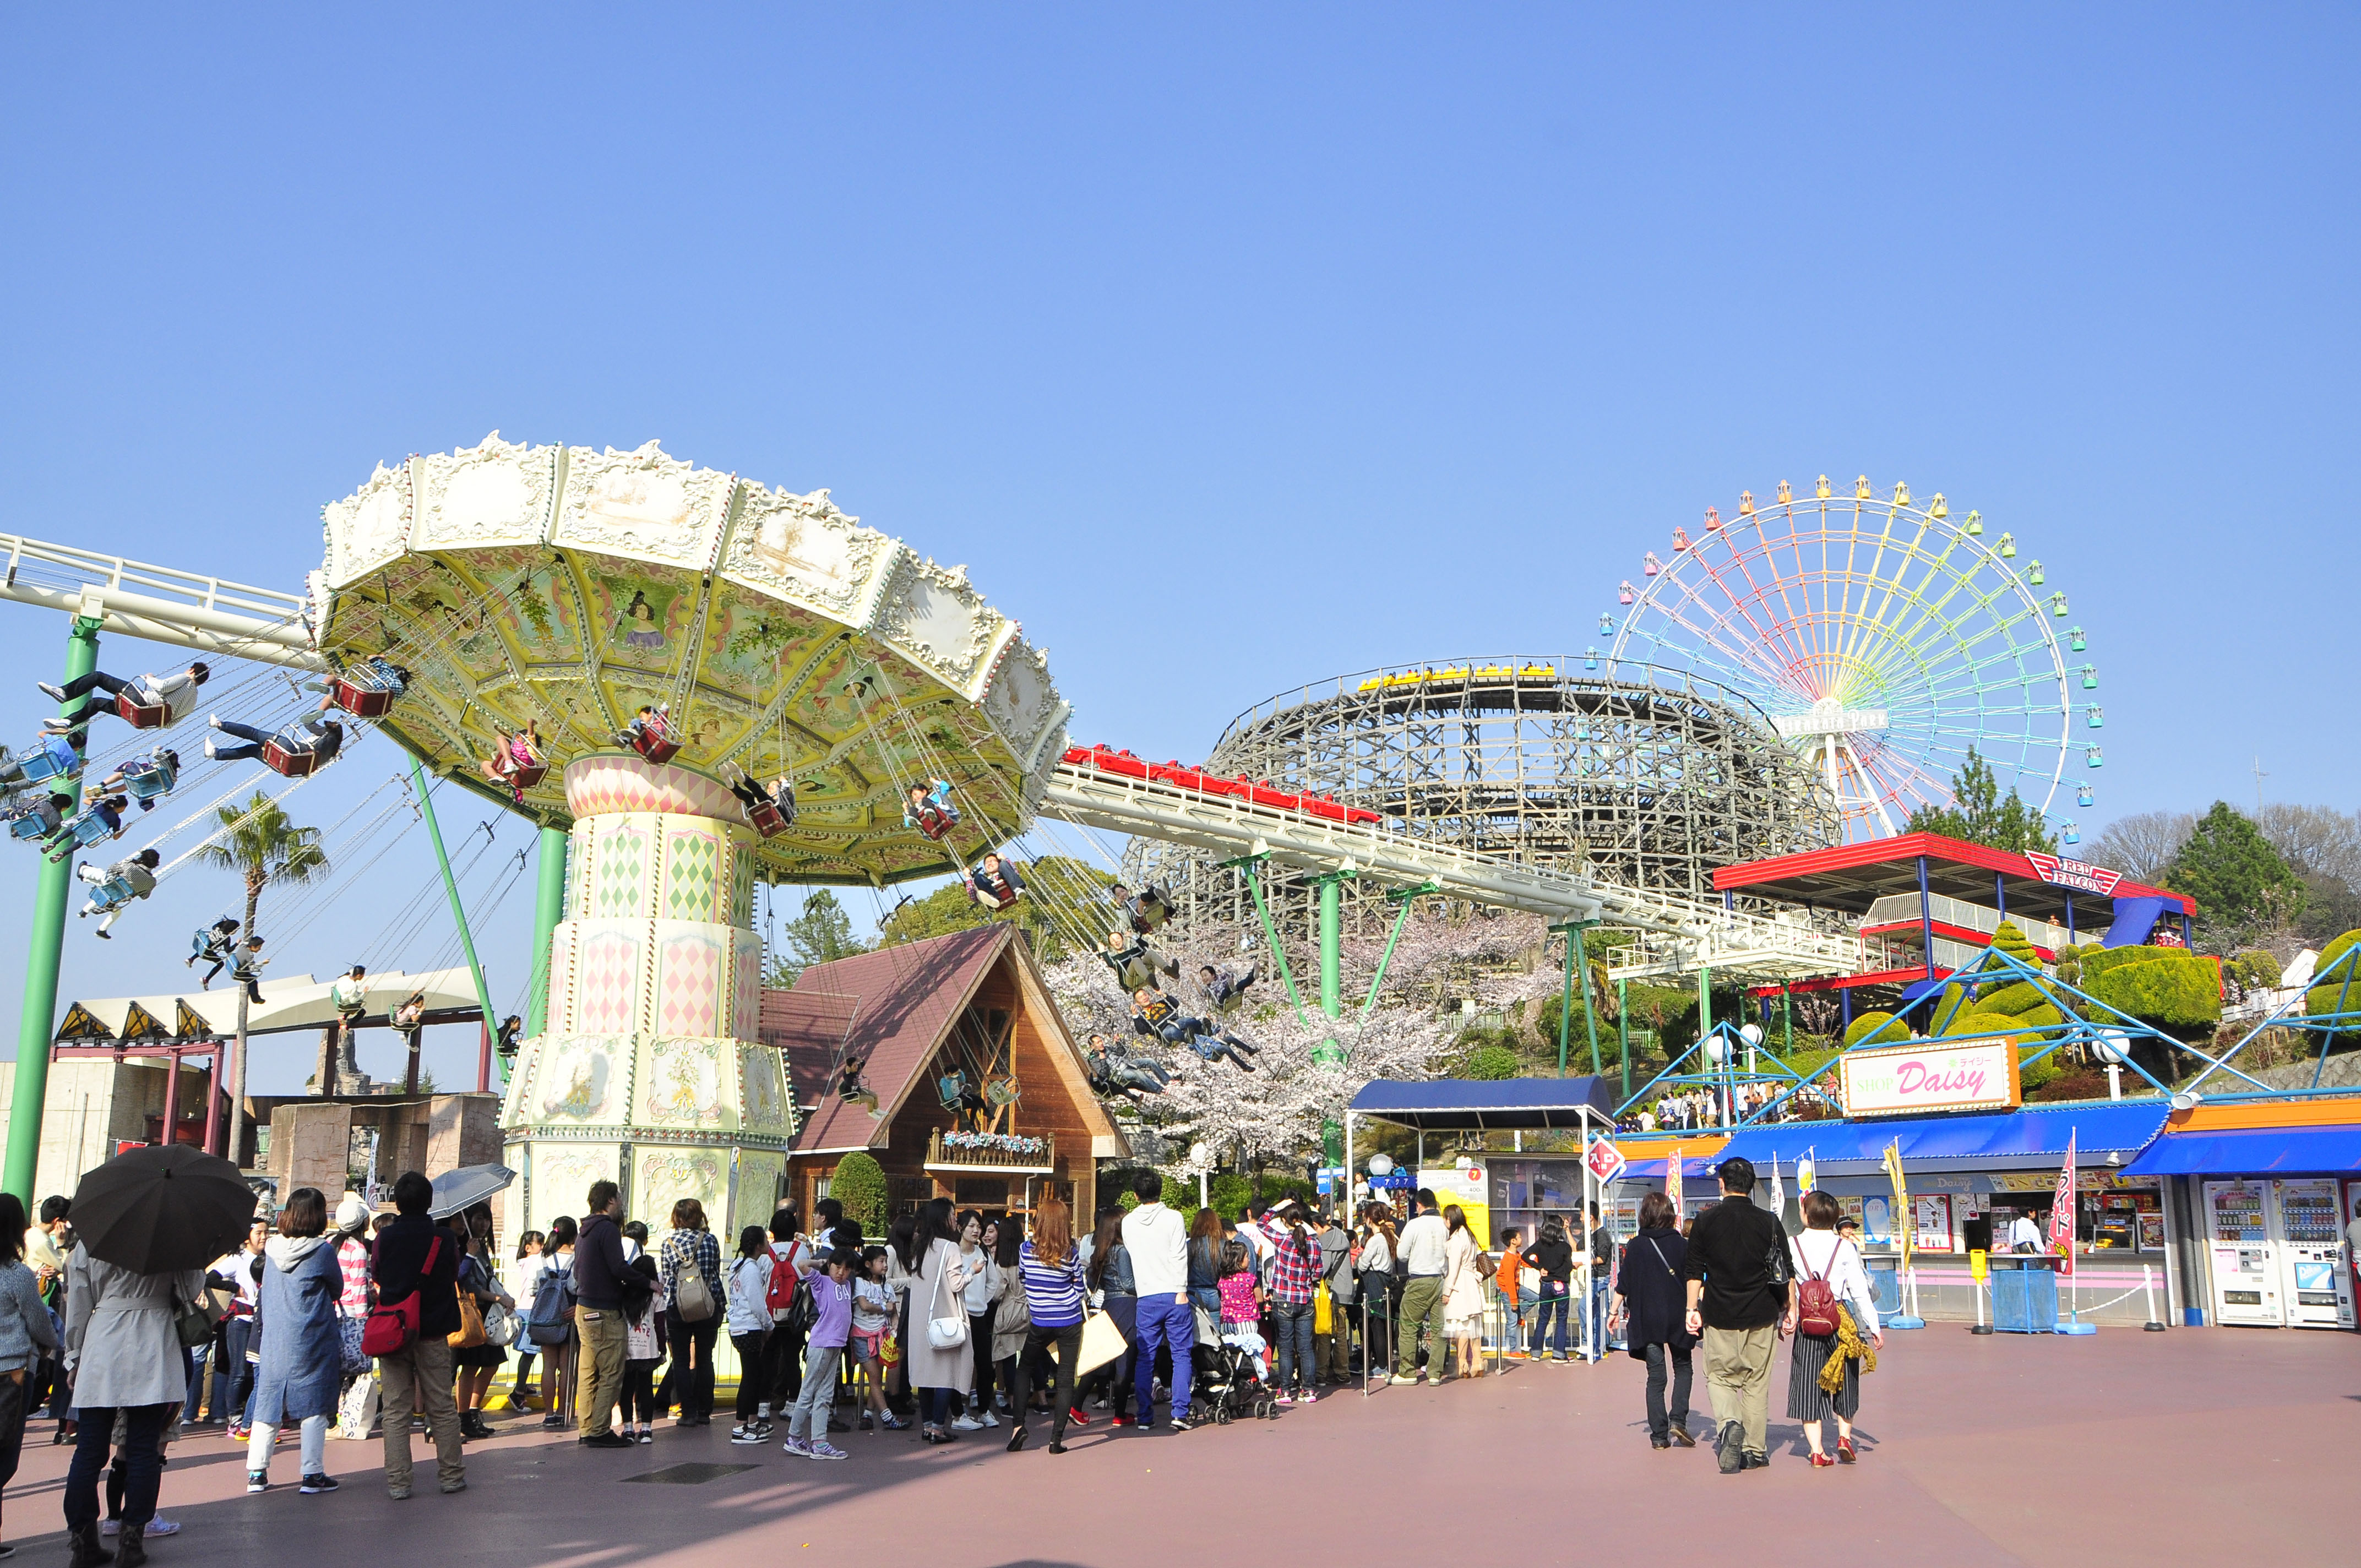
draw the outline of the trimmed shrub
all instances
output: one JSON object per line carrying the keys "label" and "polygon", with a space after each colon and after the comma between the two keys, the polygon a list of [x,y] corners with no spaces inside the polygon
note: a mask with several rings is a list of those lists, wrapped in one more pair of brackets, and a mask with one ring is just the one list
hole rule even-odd
{"label": "trimmed shrub", "polygon": [[2036,1063],[2026,1063],[2024,1058],[2043,1047],[2036,1044],[2031,1049],[2020,1051],[2020,1089],[2028,1097],[2032,1091],[2057,1080],[2063,1070],[2054,1052]]}
{"label": "trimmed shrub", "polygon": [[1889,1012],[1872,1011],[1857,1016],[1845,1031],[1842,1044],[1847,1048],[1866,1045],[1903,1043],[1910,1037],[1908,1027]]}
{"label": "trimmed shrub", "polygon": [[830,1179],[829,1194],[841,1203],[845,1218],[858,1224],[863,1236],[881,1236],[885,1234],[886,1179],[877,1161],[868,1154],[857,1151],[842,1156]]}
{"label": "trimmed shrub", "polygon": [[1946,1037],[1964,1036],[2012,1033],[2022,1027],[2017,1018],[2004,1014],[1971,1010],[1960,1014],[1944,1032]]}
{"label": "trimmed shrub", "polygon": [[2281,967],[2272,953],[2259,948],[2247,948],[2237,951],[2227,966],[2241,984],[2250,989],[2271,988],[2279,985],[2282,976]]}
{"label": "trimmed shrub", "polygon": [[2314,970],[2315,975],[2324,974],[2350,948],[2361,943],[2361,928],[2345,932],[2331,941],[2322,951]]}
{"label": "trimmed shrub", "polygon": [[1504,1045],[1493,1044],[1481,1047],[1467,1055],[1464,1069],[1465,1076],[1473,1080],[1504,1080],[1518,1076],[1520,1063],[1516,1051]]}
{"label": "trimmed shrub", "polygon": [[2121,963],[2089,978],[2085,989],[2098,1001],[2144,1022],[2169,1027],[2191,1027],[2218,1024],[2222,1013],[2217,973],[2211,959],[2179,949],[2151,948],[2155,956],[2143,962]]}
{"label": "trimmed shrub", "polygon": [[1964,983],[1954,980],[1944,987],[1930,1019],[1929,1035],[1938,1036],[1949,1034],[1951,1023],[1971,1008]]}
{"label": "trimmed shrub", "polygon": [[1999,950],[2025,963],[2037,967],[2040,959],[2033,947],[2013,922],[2003,919],[1987,945],[1990,948]]}
{"label": "trimmed shrub", "polygon": [[2048,997],[2041,988],[2028,981],[2019,981],[1998,990],[1980,999],[1976,1004],[1977,1011],[2017,1017],[2048,1003]]}
{"label": "trimmed shrub", "polygon": [[2144,964],[2169,956],[2185,953],[2185,949],[2173,948],[2147,945],[2139,945],[2114,948],[2085,949],[2079,960],[2086,989],[2101,975],[2125,966]]}

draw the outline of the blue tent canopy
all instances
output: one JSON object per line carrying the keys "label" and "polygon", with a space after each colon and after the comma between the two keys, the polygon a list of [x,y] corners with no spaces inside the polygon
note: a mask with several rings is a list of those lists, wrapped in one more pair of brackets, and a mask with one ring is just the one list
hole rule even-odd
{"label": "blue tent canopy", "polygon": [[2132,1175],[2262,1175],[2304,1173],[2361,1172],[2361,1125],[2332,1125],[2170,1134],[2158,1139],[2125,1168]]}
{"label": "blue tent canopy", "polygon": [[1421,1131],[1455,1131],[1569,1129],[1581,1125],[1583,1109],[1588,1110],[1594,1122],[1610,1125],[1617,1096],[1603,1077],[1586,1076],[1557,1079],[1438,1080],[1417,1082],[1371,1080],[1349,1103],[1352,1113]]}
{"label": "blue tent canopy", "polygon": [[2072,1135],[2081,1162],[2103,1162],[2110,1151],[2126,1161],[2158,1136],[2169,1110],[2161,1100],[2024,1110],[2009,1113],[1785,1124],[1741,1128],[1714,1160],[1741,1156],[1765,1170],[1774,1150],[1784,1162],[1810,1149],[1820,1170],[1832,1175],[1867,1174],[1881,1170],[1885,1148],[1899,1140],[1905,1169],[1933,1174],[2059,1166]]}

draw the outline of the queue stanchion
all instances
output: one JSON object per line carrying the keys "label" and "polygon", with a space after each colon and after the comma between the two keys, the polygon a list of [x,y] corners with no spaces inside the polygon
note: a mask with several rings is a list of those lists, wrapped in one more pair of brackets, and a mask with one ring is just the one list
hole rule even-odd
{"label": "queue stanchion", "polygon": [[2147,1310],[2147,1321],[2144,1326],[2144,1332],[2166,1332],[2167,1325],[2158,1318],[2156,1307],[2154,1273],[2152,1266],[2143,1264],[2143,1277]]}

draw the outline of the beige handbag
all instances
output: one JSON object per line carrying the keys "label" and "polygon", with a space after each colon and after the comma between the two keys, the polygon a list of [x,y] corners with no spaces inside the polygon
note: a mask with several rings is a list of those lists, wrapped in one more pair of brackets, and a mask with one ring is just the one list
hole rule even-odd
{"label": "beige handbag", "polygon": [[1119,1359],[1129,1347],[1128,1342],[1111,1315],[1103,1310],[1087,1310],[1074,1372],[1076,1379]]}

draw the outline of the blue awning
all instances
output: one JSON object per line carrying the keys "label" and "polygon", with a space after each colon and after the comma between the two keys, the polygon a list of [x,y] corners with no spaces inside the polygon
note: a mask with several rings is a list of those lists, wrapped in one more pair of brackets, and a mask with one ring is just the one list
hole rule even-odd
{"label": "blue awning", "polygon": [[[1666,1174],[1670,1157],[1628,1161],[1623,1171],[1623,1179],[1662,1179]],[[1702,1157],[1684,1157],[1682,1166],[1685,1181],[1709,1178],[1721,1156]]]}
{"label": "blue awning", "polygon": [[2361,1125],[2333,1125],[2167,1134],[2125,1168],[2127,1175],[2258,1175],[2290,1173],[2361,1172]]}
{"label": "blue awning", "polygon": [[1946,1117],[1781,1124],[1740,1129],[1716,1158],[1743,1157],[1765,1171],[1774,1152],[1784,1164],[1809,1150],[1821,1170],[1832,1175],[1864,1174],[1881,1170],[1885,1148],[1899,1140],[1905,1170],[1944,1173],[2060,1166],[2070,1135],[2081,1161],[2101,1160],[2111,1151],[2127,1161],[2158,1136],[2169,1110],[2161,1101],[2148,1101]]}
{"label": "blue awning", "polygon": [[1371,1080],[1354,1097],[1348,1109],[1355,1113],[1414,1129],[1433,1131],[1527,1130],[1577,1127],[1585,1107],[1597,1124],[1610,1126],[1617,1098],[1604,1077],[1586,1076],[1558,1079],[1439,1080],[1418,1082]]}

